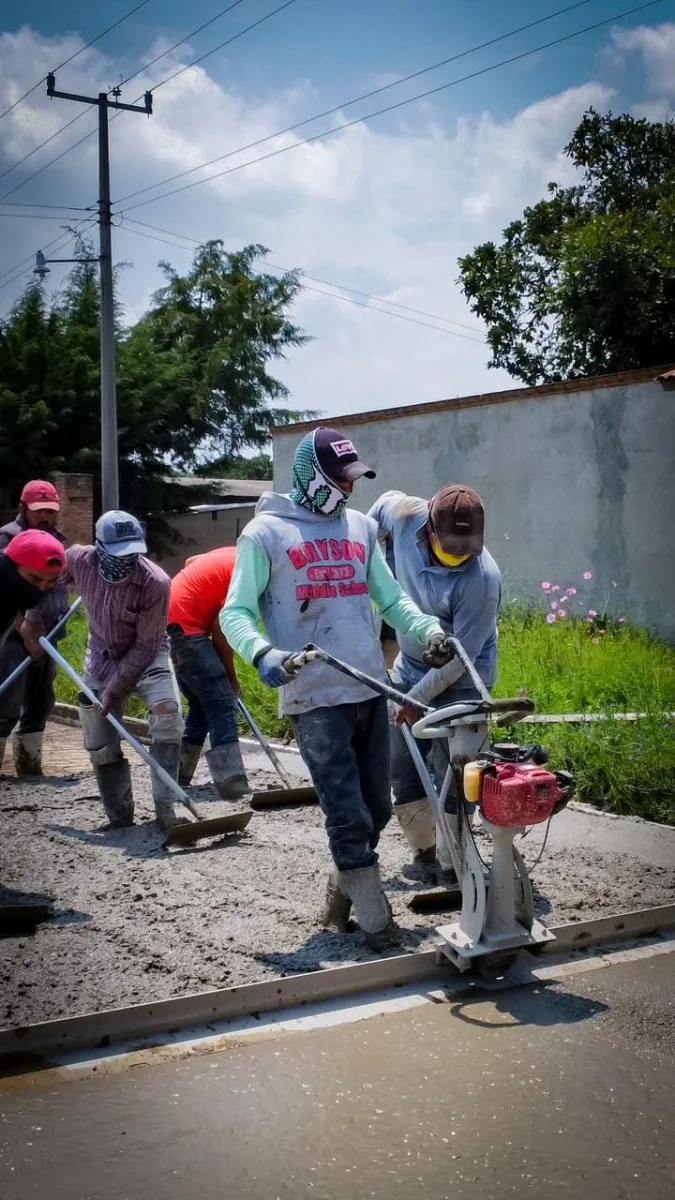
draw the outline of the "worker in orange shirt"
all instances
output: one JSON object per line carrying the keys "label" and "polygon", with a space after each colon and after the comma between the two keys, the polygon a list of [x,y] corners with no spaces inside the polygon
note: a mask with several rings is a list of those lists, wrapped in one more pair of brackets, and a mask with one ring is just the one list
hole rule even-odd
{"label": "worker in orange shirt", "polygon": [[235,564],[236,547],[223,547],[189,558],[171,583],[168,624],[172,656],[180,689],[189,704],[181,750],[179,781],[185,787],[191,782],[207,735],[211,744],[206,757],[216,789],[223,799],[232,800],[239,798],[249,789],[238,739],[237,712],[238,683],[232,650],[220,628],[218,617],[227,596]]}

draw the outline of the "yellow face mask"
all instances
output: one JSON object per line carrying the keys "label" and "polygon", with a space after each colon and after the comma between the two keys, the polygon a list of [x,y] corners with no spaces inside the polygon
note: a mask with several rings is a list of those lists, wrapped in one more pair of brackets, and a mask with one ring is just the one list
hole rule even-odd
{"label": "yellow face mask", "polygon": [[457,555],[450,554],[443,550],[435,534],[430,531],[430,543],[434,555],[443,566],[456,567],[461,565],[471,557],[471,554]]}

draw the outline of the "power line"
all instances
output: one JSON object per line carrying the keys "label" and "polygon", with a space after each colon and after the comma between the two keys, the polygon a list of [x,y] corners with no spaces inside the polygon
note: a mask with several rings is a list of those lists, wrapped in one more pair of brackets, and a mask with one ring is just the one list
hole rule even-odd
{"label": "power line", "polygon": [[56,210],[81,211],[90,211],[86,206],[66,205],[68,204],[59,205],[25,202],[4,202],[0,201],[0,207],[33,208]]}
{"label": "power line", "polygon": [[[379,296],[327,280],[312,276],[302,271],[302,278],[317,283],[385,304],[419,316],[428,317],[435,321],[442,321],[475,334],[480,334],[480,330],[475,327],[432,313]],[[192,243],[197,246],[201,244],[200,240],[188,235],[181,234],[134,218],[129,218],[122,227],[128,228],[129,223],[142,226],[143,228],[167,234],[171,237],[183,239]],[[263,260],[268,267],[287,273],[288,269]]]}
{"label": "power line", "polygon": [[120,87],[123,87],[139,75],[148,70],[163,58],[169,55],[175,50],[216,22],[228,13],[241,4],[245,0],[235,0],[235,2],[219,12],[200,26],[175,43],[169,48],[145,64],[132,74],[124,79],[120,83]]}
{"label": "power line", "polygon": [[327,109],[277,132],[216,157],[195,167],[179,172],[156,183],[131,193],[115,202],[120,203],[206,168],[235,155],[257,147],[285,134],[292,132],[318,120],[334,114],[357,103],[373,97],[480,51],[594,1],[592,0],[577,0],[577,2],[521,26],[438,62]]}
{"label": "power line", "polygon": [[[383,308],[377,308],[344,295],[328,292],[305,281],[314,277],[301,273],[300,283],[303,290],[309,291],[374,312],[404,320],[410,323],[433,329],[484,346],[484,339],[457,332],[458,331]],[[395,304],[384,299],[364,292],[356,292],[356,289],[346,288],[328,281],[316,280],[329,287],[351,292],[382,304],[390,304],[394,307],[406,309],[411,312],[421,312],[407,306]],[[191,248],[172,241],[131,227],[128,222],[123,227],[127,232],[189,252]],[[267,268],[289,274],[288,269],[261,259]],[[172,237],[180,237],[197,245],[199,241],[188,235],[171,234]],[[446,321],[447,319],[436,314],[420,314],[431,317],[435,321]]]}
{"label": "power line", "polygon": [[[110,32],[116,28],[150,2],[150,0],[142,0],[136,6],[112,24],[98,34],[55,68],[54,73],[67,65]],[[0,120],[15,108],[38,88],[48,78],[44,76],[0,114]]]}
{"label": "power line", "polygon": [[[50,221],[62,222],[67,219],[68,214],[64,213],[60,215],[35,213],[26,213],[0,212],[0,218],[29,219],[37,221],[41,220]],[[86,211],[83,208],[76,211]]]}
{"label": "power line", "polygon": [[201,185],[309,144],[412,103],[487,74],[502,67],[525,59],[533,55],[579,37],[586,33],[612,23],[617,20],[660,4],[663,0],[649,0],[644,3],[541,45],[519,53],[508,58],[437,87],[374,111],[314,135],[211,175],[204,179],[188,183],[127,207],[124,211],[129,212],[135,209]]}
{"label": "power line", "polygon": [[[281,5],[223,42],[157,83],[153,88],[153,92],[179,76],[184,72],[232,42],[243,36],[297,1],[286,0]],[[40,174],[91,137],[97,130],[91,129],[88,133],[3,195],[0,199],[4,199],[30,182]],[[148,67],[169,54],[177,47],[237,6],[243,0],[238,0],[233,4],[223,10],[208,22],[198,28],[172,47],[152,60],[152,64],[146,64],[124,82],[128,82],[149,68]],[[79,113],[42,142],[31,151],[1,174],[0,179],[14,170],[47,145],[82,117],[85,113]],[[139,102],[144,96],[140,95],[133,103]],[[111,120],[117,119],[120,114],[115,114]]]}

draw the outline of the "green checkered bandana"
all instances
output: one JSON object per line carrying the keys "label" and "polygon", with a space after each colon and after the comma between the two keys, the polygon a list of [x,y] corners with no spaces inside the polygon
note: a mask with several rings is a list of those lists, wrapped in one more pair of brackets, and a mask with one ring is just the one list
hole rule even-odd
{"label": "green checkered bandana", "polygon": [[315,450],[314,433],[308,433],[302,438],[295,452],[293,467],[293,486],[290,498],[299,505],[317,514],[329,517],[341,516],[349,496],[324,474],[320,466]]}

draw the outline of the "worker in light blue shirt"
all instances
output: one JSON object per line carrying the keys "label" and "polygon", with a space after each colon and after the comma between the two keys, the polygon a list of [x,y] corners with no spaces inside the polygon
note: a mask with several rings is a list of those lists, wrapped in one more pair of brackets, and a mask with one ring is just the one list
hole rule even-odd
{"label": "worker in light blue shirt", "polygon": [[[484,546],[484,507],[480,496],[471,488],[450,483],[439,490],[430,502],[395,490],[384,493],[367,514],[377,522],[379,540],[390,540],[398,583],[422,610],[437,617],[442,627],[459,639],[488,690],[495,684],[497,669],[497,618],[502,592],[500,569]],[[414,854],[415,864],[424,868],[436,865],[436,832],[434,815],[403,738],[400,723],[416,719],[413,710],[399,710],[395,717],[391,739],[391,766],[395,813]],[[437,708],[474,697],[476,693],[458,658],[441,670],[429,673],[416,642],[398,633],[399,652],[391,672],[396,687]],[[433,763],[434,741],[419,742],[420,751]],[[450,865],[447,856],[439,853],[441,874],[446,880]]]}

